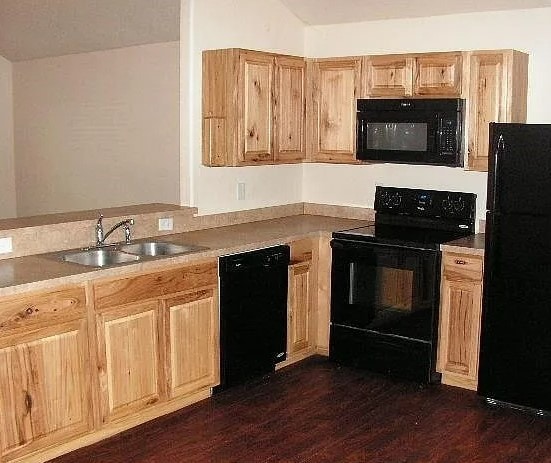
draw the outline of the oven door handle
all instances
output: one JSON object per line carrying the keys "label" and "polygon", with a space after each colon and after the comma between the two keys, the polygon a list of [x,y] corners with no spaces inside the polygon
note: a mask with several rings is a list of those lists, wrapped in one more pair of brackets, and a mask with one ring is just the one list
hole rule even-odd
{"label": "oven door handle", "polygon": [[369,242],[359,242],[346,240],[340,239],[333,239],[331,242],[331,248],[338,250],[365,250],[366,248],[373,247],[371,248],[401,249],[417,251],[421,251],[428,254],[437,254],[439,251],[435,249],[430,249],[404,245],[383,243]]}

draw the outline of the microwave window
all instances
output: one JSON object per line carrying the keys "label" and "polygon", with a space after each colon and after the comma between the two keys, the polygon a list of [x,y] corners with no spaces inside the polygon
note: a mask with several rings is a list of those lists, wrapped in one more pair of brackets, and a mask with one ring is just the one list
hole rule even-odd
{"label": "microwave window", "polygon": [[428,127],[427,123],[368,123],[366,129],[366,148],[369,150],[386,150],[423,152],[427,151],[427,137]]}

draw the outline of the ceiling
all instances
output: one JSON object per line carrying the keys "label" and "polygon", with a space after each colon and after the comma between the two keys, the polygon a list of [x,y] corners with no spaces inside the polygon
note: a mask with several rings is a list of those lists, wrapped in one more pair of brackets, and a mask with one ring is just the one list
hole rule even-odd
{"label": "ceiling", "polygon": [[17,61],[123,47],[142,44],[174,41],[179,39],[180,0],[0,0],[0,55],[11,61]]}
{"label": "ceiling", "polygon": [[[0,0],[0,55],[11,61],[19,61],[54,56],[117,48],[141,44],[174,41],[179,39],[180,0]],[[472,12],[551,7],[551,0],[306,0],[279,0],[307,25],[321,25],[398,18],[431,16]]]}
{"label": "ceiling", "polygon": [[551,0],[281,0],[300,20],[309,25],[321,25],[390,19],[420,17],[476,12],[551,7]]}

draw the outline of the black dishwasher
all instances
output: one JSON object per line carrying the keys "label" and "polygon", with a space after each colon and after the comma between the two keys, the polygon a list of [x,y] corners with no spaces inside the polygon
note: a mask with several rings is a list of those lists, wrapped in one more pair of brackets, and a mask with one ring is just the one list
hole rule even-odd
{"label": "black dishwasher", "polygon": [[220,364],[221,383],[214,391],[218,392],[251,379],[274,371],[275,364],[286,359],[288,270],[290,251],[289,246],[281,245],[273,247],[223,257],[219,258],[220,292]]}

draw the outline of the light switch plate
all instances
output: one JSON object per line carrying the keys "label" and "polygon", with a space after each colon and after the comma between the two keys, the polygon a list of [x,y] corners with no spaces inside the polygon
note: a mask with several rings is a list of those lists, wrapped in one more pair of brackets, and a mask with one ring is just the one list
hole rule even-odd
{"label": "light switch plate", "polygon": [[168,217],[164,218],[159,218],[158,223],[158,230],[161,231],[172,231],[173,229],[173,217]]}
{"label": "light switch plate", "polygon": [[0,238],[0,254],[4,254],[13,252],[13,248],[12,239],[11,237],[7,237],[3,238]]}

